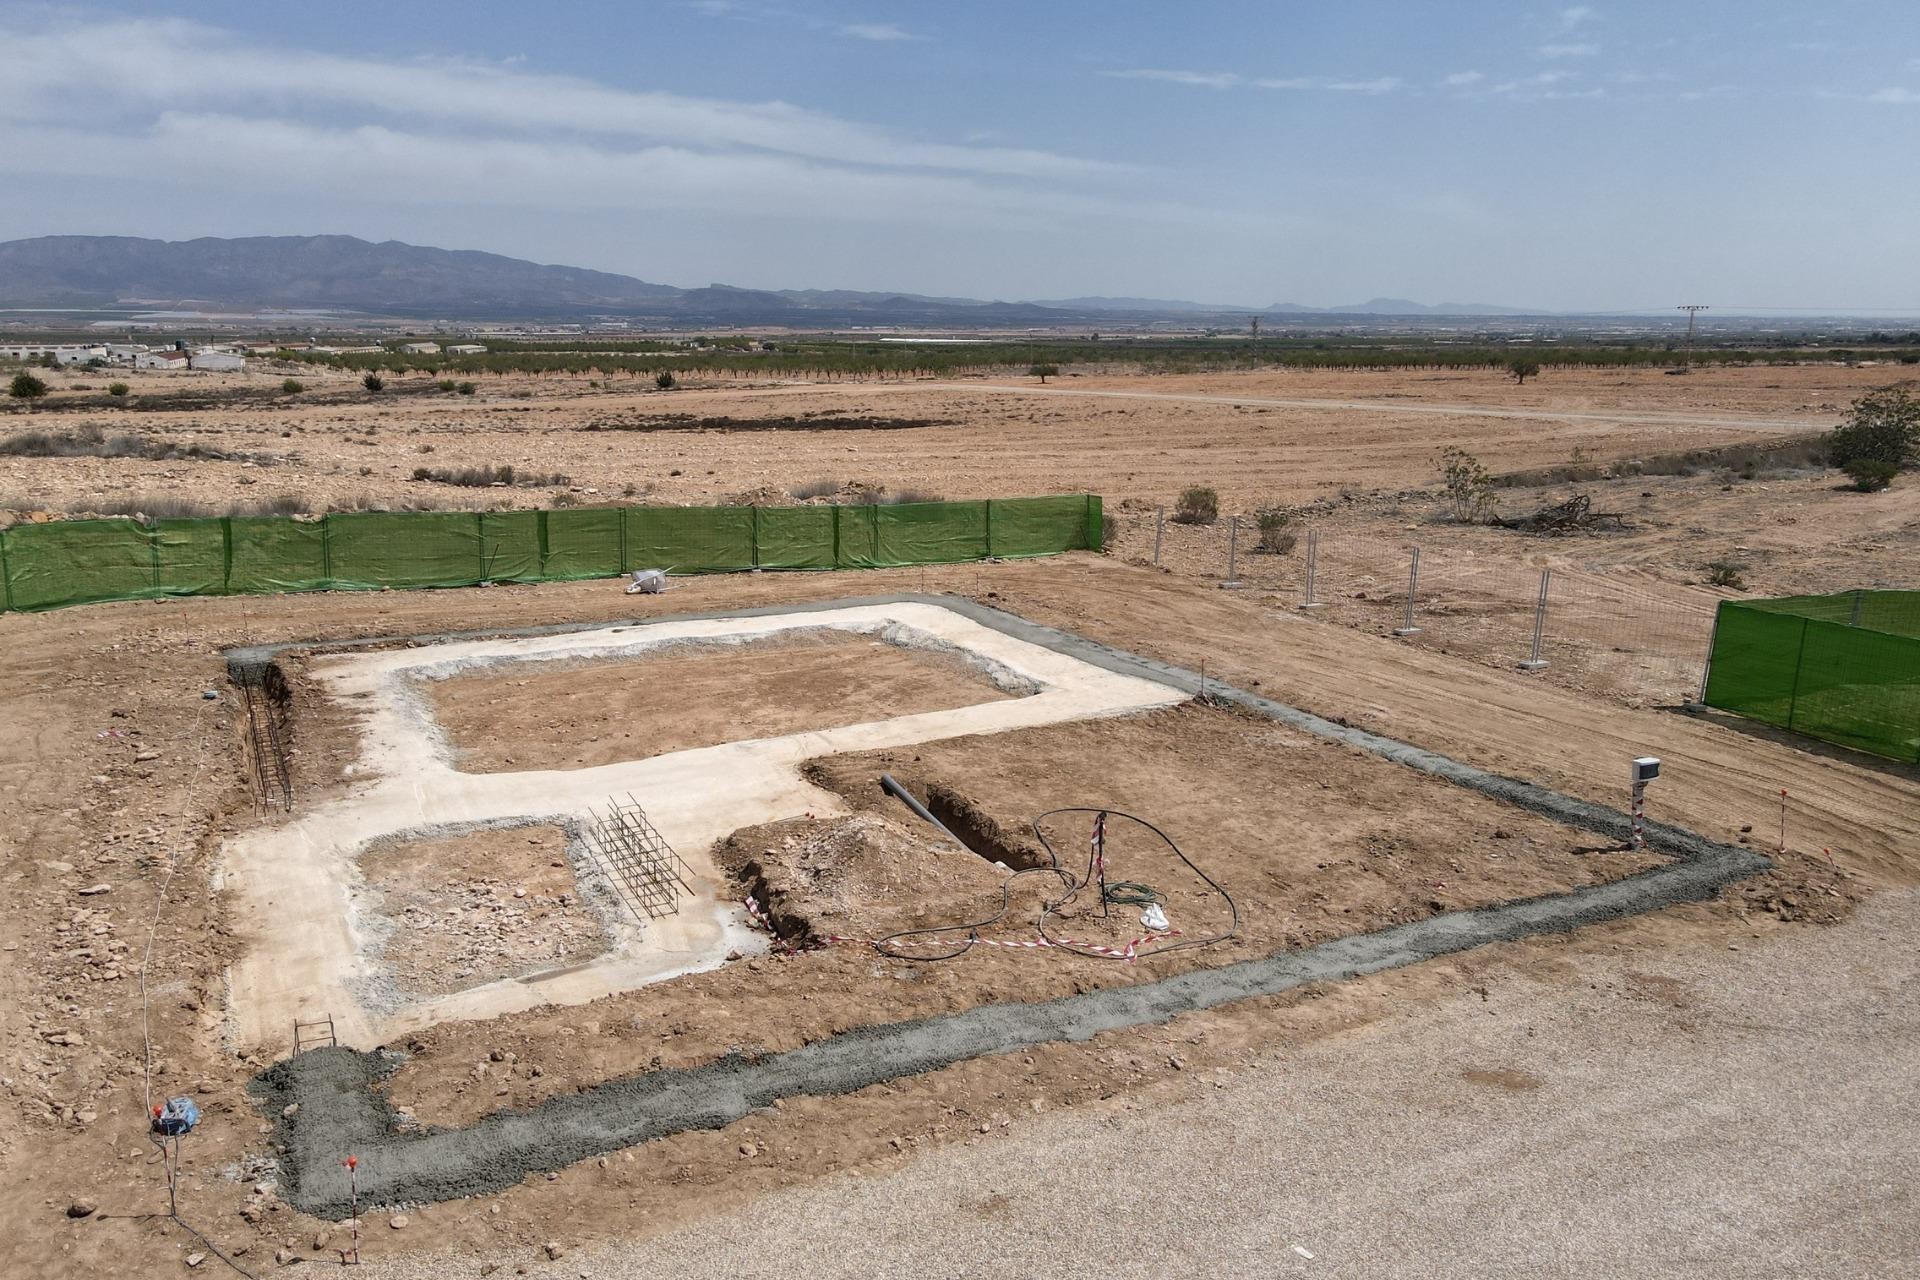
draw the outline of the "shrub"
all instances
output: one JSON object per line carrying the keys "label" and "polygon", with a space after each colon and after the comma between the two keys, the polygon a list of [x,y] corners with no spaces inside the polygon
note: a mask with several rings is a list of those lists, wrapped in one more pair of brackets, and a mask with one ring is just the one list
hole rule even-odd
{"label": "shrub", "polygon": [[1899,467],[1882,460],[1870,458],[1856,458],[1846,463],[1843,469],[1853,482],[1853,487],[1862,492],[1874,492],[1886,489],[1899,472]]}
{"label": "shrub", "polygon": [[570,477],[560,473],[520,473],[510,463],[497,466],[484,466],[449,469],[432,469],[422,466],[412,472],[412,480],[432,482],[462,487],[480,487],[520,485],[538,487],[567,485],[571,483]]}
{"label": "shrub", "polygon": [[661,370],[656,375],[654,380],[656,388],[663,391],[672,389],[678,381],[670,370]]}
{"label": "shrub", "polygon": [[901,505],[938,502],[942,500],[939,494],[930,491],[908,488],[880,495],[870,496],[870,501],[879,505]]}
{"label": "shrub", "polygon": [[450,393],[456,391],[458,383],[451,379],[443,379],[438,382],[437,386],[440,391]]}
{"label": "shrub", "polygon": [[[1846,471],[1859,489],[1882,488],[1901,470],[1920,460],[1920,403],[1905,388],[1884,388],[1854,400],[1848,420],[1826,436],[1828,461]],[[1874,464],[1863,468],[1856,475],[1855,464]],[[1862,483],[1863,476],[1877,484]]]}
{"label": "shrub", "polygon": [[290,395],[298,394],[305,390],[304,384],[293,378],[286,378],[281,385],[282,392]]}
{"label": "shrub", "polygon": [[1118,523],[1116,517],[1110,513],[1103,512],[1102,525],[1101,548],[1103,552],[1110,550],[1118,533]]}
{"label": "shrub", "polygon": [[29,373],[22,371],[14,376],[10,382],[8,394],[13,398],[30,401],[43,397],[47,394],[48,387],[44,381]]}
{"label": "shrub", "polygon": [[476,385],[471,381],[462,381],[457,383],[455,389],[458,394],[466,396],[471,396],[475,394],[476,390]]}
{"label": "shrub", "polygon": [[1260,536],[1255,549],[1259,552],[1284,555],[1290,553],[1297,544],[1297,535],[1291,527],[1291,514],[1277,505],[1258,509],[1255,517]]}
{"label": "shrub", "polygon": [[362,380],[362,385],[368,392],[377,394],[383,390],[385,385],[384,379],[376,373],[367,373]]}
{"label": "shrub", "polygon": [[1210,525],[1218,519],[1218,496],[1213,488],[1201,486],[1192,486],[1183,490],[1177,502],[1173,519],[1179,523],[1198,525]]}
{"label": "shrub", "polygon": [[[254,514],[283,516],[308,513],[310,505],[305,498],[298,495],[286,494],[263,500],[254,504],[250,513]],[[233,514],[242,514],[238,510]]]}
{"label": "shrub", "polygon": [[808,499],[835,495],[840,489],[840,482],[829,478],[822,478],[790,486],[788,491],[790,496],[796,499]]}
{"label": "shrub", "polygon": [[124,382],[117,381],[110,384],[107,388],[107,393],[111,396],[118,398],[127,396],[130,391],[130,385]]}
{"label": "shrub", "polygon": [[1441,453],[1438,459],[1446,491],[1456,519],[1465,522],[1475,522],[1490,515],[1493,507],[1492,476],[1477,458],[1456,446],[1448,445]]}
{"label": "shrub", "polygon": [[1713,586],[1737,590],[1744,590],[1746,585],[1743,576],[1744,564],[1733,561],[1713,561],[1706,565],[1707,574],[1706,581]]}

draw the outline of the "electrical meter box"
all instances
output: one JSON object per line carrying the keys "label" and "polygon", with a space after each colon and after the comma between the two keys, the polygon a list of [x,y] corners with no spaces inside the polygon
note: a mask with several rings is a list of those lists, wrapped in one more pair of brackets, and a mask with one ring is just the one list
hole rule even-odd
{"label": "electrical meter box", "polygon": [[1642,784],[1652,781],[1660,775],[1661,763],[1660,759],[1656,757],[1643,757],[1633,760],[1633,781],[1638,784]]}

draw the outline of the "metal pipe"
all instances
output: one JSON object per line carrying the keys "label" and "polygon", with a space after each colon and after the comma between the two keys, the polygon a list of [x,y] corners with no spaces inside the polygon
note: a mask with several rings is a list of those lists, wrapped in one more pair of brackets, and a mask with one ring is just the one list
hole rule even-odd
{"label": "metal pipe", "polygon": [[1409,580],[1406,599],[1403,626],[1395,630],[1396,635],[1407,635],[1416,634],[1421,630],[1414,622],[1414,610],[1420,562],[1420,548],[1416,543],[1411,549]]}
{"label": "metal pipe", "polygon": [[883,790],[899,799],[917,815],[964,849],[970,848],[933,815],[931,811],[889,774],[882,773],[880,780]]}
{"label": "metal pipe", "polygon": [[1307,543],[1304,599],[1300,607],[1305,610],[1319,609],[1322,605],[1316,598],[1318,533],[1317,529],[1309,529],[1307,536]]}
{"label": "metal pipe", "polygon": [[1551,575],[1551,568],[1543,568],[1540,584],[1529,658],[1520,664],[1523,669],[1534,670],[1545,668],[1548,664],[1542,656],[1543,634]]}
{"label": "metal pipe", "polygon": [[1156,528],[1154,546],[1153,563],[1156,568],[1160,567],[1165,518],[1165,509],[1163,505],[1157,509]]}

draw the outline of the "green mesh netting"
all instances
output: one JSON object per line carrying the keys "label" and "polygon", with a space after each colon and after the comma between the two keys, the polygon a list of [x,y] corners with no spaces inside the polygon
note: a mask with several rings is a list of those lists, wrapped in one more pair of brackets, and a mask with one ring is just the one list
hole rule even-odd
{"label": "green mesh netting", "polygon": [[1905,761],[1920,761],[1920,592],[1861,591],[1745,602],[1723,602],[1719,608],[1704,699],[1707,704],[1826,741]]}
{"label": "green mesh netting", "polygon": [[464,586],[486,581],[537,581],[609,576],[639,568],[663,568],[675,573],[887,567],[1049,554],[1101,546],[1103,510],[1098,496],[1072,496],[886,506],[560,509],[551,511],[343,513],[320,518],[242,517],[141,523],[129,520],[64,521],[0,530],[0,602],[8,610],[40,610],[88,602],[184,595]]}

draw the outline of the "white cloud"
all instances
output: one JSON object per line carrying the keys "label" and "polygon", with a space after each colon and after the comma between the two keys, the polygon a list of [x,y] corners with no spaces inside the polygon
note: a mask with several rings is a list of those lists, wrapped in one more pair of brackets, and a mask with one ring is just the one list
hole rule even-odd
{"label": "white cloud", "polygon": [[894,23],[854,23],[843,25],[840,29],[842,34],[859,39],[876,42],[924,41],[929,37],[908,32]]}
{"label": "white cloud", "polygon": [[1881,104],[1894,105],[1907,105],[1920,104],[1920,92],[1900,87],[1892,87],[1876,91],[1868,96],[1868,101]]}
{"label": "white cloud", "polygon": [[0,116],[55,118],[81,104],[94,117],[116,105],[128,111],[267,108],[301,114],[331,110],[439,121],[463,130],[532,135],[561,131],[695,147],[750,148],[827,162],[1053,179],[1096,177],[1126,171],[1120,166],[1041,151],[914,141],[877,127],[777,101],[750,103],[608,86],[591,80],[468,61],[395,62],[244,44],[215,29],[176,20],[127,20],[14,33],[0,45]]}
{"label": "white cloud", "polygon": [[30,190],[38,176],[125,178],[186,191],[212,205],[228,192],[306,194],[387,204],[594,210],[671,210],[975,228],[1103,218],[1187,227],[1232,225],[1237,215],[1155,195],[1147,170],[1034,149],[922,138],[784,102],[741,102],[617,86],[505,64],[436,59],[401,62],[256,44],[204,25],[174,20],[56,21],[12,32],[0,49],[0,187]]}
{"label": "white cloud", "polygon": [[1573,29],[1598,20],[1600,14],[1590,5],[1577,5],[1562,9],[1559,16],[1561,24],[1564,28]]}
{"label": "white cloud", "polygon": [[1288,91],[1323,91],[1377,95],[1393,92],[1402,86],[1403,82],[1399,77],[1384,77],[1362,80],[1336,80],[1320,77],[1293,77],[1289,78],[1262,78],[1250,82],[1253,86],[1264,89]]}
{"label": "white cloud", "polygon": [[1601,47],[1595,43],[1582,43],[1552,43],[1540,46],[1537,51],[1540,56],[1548,58],[1580,58],[1598,56]]}
{"label": "white cloud", "polygon": [[1402,81],[1397,77],[1381,77],[1375,79],[1356,81],[1335,81],[1327,83],[1324,87],[1333,91],[1377,95],[1392,92],[1401,86]]}
{"label": "white cloud", "polygon": [[1132,69],[1102,71],[1101,75],[1113,78],[1146,80],[1223,90],[1246,86],[1263,89],[1285,91],[1325,91],[1378,95],[1396,91],[1404,83],[1399,77],[1383,77],[1361,80],[1338,80],[1322,77],[1247,78],[1233,72],[1209,72],[1181,69],[1136,68]]}
{"label": "white cloud", "polygon": [[1121,70],[1111,70],[1100,72],[1104,77],[1143,80],[1219,89],[1226,89],[1241,83],[1241,76],[1226,72],[1205,72],[1181,69],[1134,68]]}
{"label": "white cloud", "polygon": [[1456,88],[1462,88],[1474,86],[1485,80],[1485,73],[1475,70],[1453,73],[1445,77],[1441,82],[1443,87]]}

